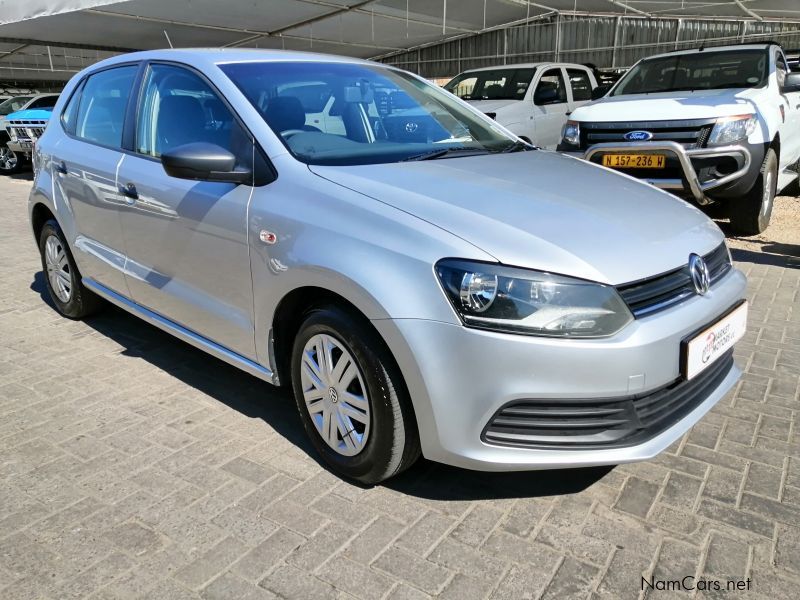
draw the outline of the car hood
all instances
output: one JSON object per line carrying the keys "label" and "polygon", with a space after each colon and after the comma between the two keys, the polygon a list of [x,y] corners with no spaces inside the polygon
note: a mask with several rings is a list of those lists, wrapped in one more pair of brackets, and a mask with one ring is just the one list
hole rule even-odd
{"label": "car hood", "polygon": [[754,89],[738,90],[719,90],[685,91],[657,94],[639,94],[607,97],[578,108],[571,114],[570,118],[577,121],[599,122],[709,119],[757,112],[753,100],[760,91]]}
{"label": "car hood", "polygon": [[690,253],[706,254],[725,239],[718,227],[700,211],[681,200],[634,179],[573,158],[542,151],[524,152],[388,164],[352,166],[309,166],[313,173],[423,219],[469,242],[505,264],[543,270],[613,284],[624,283],[659,274],[686,264]]}
{"label": "car hood", "polygon": [[482,112],[495,112],[506,107],[519,103],[521,100],[508,99],[503,100],[480,100],[468,101],[471,105]]}
{"label": "car hood", "polygon": [[15,112],[10,114],[6,117],[6,121],[25,120],[41,120],[48,121],[52,115],[52,110],[44,109],[28,109]]}

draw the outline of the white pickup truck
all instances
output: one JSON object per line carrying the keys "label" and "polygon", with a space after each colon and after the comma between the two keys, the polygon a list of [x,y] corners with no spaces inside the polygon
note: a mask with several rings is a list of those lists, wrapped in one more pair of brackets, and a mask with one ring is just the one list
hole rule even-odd
{"label": "white pickup truck", "polygon": [[746,235],[759,234],[769,225],[775,193],[797,178],[800,158],[800,73],[791,73],[783,49],[773,42],[673,52],[640,60],[602,99],[574,110],[564,128],[559,150],[577,154],[588,160],[623,172],[702,205],[721,203],[735,230]]}
{"label": "white pickup truck", "polygon": [[562,128],[570,112],[590,101],[598,84],[592,69],[583,65],[568,63],[542,63],[508,65],[476,69],[463,72],[444,85],[445,89],[465,100],[523,139],[545,148],[555,149],[561,137]]}

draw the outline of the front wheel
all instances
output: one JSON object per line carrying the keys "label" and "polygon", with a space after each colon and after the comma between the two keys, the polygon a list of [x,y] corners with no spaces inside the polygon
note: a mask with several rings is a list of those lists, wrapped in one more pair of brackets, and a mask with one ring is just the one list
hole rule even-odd
{"label": "front wheel", "polygon": [[774,150],[770,148],[767,152],[760,172],[752,189],[742,197],[731,200],[731,204],[729,216],[732,227],[737,232],[747,236],[761,234],[768,226],[770,221],[777,189],[778,169],[778,159]]}
{"label": "front wheel", "polygon": [[301,326],[294,343],[291,369],[294,397],[306,431],[325,463],[338,474],[368,484],[378,483],[404,470],[418,458],[420,451],[415,419],[402,377],[387,348],[368,323],[335,306],[311,310]]}
{"label": "front wheel", "polygon": [[8,175],[17,173],[21,171],[24,162],[17,156],[15,152],[8,147],[5,142],[0,142],[1,146],[0,147],[0,174]]}

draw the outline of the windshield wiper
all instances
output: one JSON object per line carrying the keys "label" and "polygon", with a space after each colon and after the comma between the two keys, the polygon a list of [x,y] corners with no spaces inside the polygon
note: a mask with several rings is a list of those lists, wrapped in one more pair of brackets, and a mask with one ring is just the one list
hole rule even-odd
{"label": "windshield wiper", "polygon": [[475,153],[488,154],[487,150],[479,148],[460,147],[462,148],[449,148],[432,150],[402,159],[400,162],[415,161],[428,160],[432,160],[452,155],[469,154]]}
{"label": "windshield wiper", "polygon": [[521,140],[516,140],[511,144],[507,147],[502,150],[496,151],[502,153],[509,153],[513,152],[533,150],[537,149],[537,146],[528,143]]}

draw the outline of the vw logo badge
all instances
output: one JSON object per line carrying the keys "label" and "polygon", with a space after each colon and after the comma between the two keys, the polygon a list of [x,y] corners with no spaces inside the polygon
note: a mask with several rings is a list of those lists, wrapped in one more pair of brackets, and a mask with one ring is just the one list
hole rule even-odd
{"label": "vw logo badge", "polygon": [[413,122],[407,122],[405,125],[405,131],[408,133],[413,133],[417,130],[419,126],[417,123]]}
{"label": "vw logo badge", "polygon": [[338,403],[338,393],[336,389],[330,386],[328,391],[330,400],[334,403]]}
{"label": "vw logo badge", "polygon": [[638,130],[634,131],[630,131],[624,135],[624,139],[628,141],[647,141],[652,139],[653,135],[651,132],[642,130]]}
{"label": "vw logo badge", "polygon": [[689,255],[689,272],[695,289],[698,294],[704,295],[708,292],[710,285],[710,276],[708,267],[703,258],[694,253]]}

